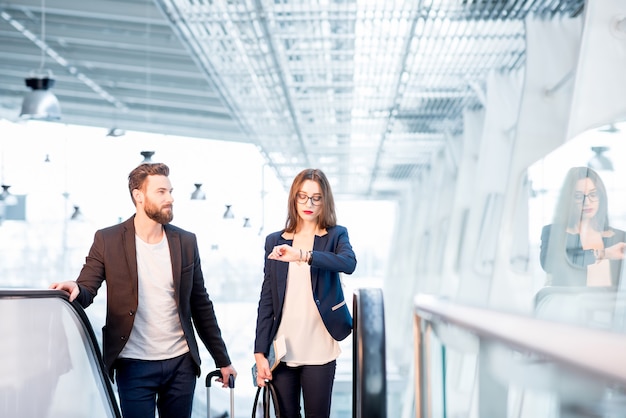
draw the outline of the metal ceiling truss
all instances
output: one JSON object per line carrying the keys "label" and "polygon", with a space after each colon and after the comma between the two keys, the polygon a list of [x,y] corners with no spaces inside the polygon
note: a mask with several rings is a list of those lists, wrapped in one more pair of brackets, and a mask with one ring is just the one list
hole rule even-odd
{"label": "metal ceiling truss", "polygon": [[122,128],[255,143],[287,187],[296,173],[305,167],[323,168],[333,183],[334,194],[362,198],[396,198],[407,190],[409,181],[430,167],[433,156],[463,139],[463,110],[484,107],[486,79],[491,71],[513,72],[525,66],[524,21],[528,15],[542,20],[579,16],[585,0],[157,0],[47,0],[47,39],[41,39],[38,28],[42,17],[40,0],[24,0],[0,4],[0,110],[18,108],[28,71],[37,67],[42,48],[57,80],[54,89],[63,109],[63,122],[107,127],[115,118]]}
{"label": "metal ceiling truss", "polygon": [[333,186],[340,194],[373,197],[388,197],[403,190],[407,180],[428,166],[433,154],[446,146],[446,135],[460,135],[464,108],[483,106],[477,86],[483,86],[490,70],[511,71],[524,66],[525,49],[523,20],[530,13],[545,19],[576,15],[582,12],[583,0],[558,1],[488,0],[358,1],[342,0],[312,1],[248,0],[244,1],[156,0],[162,10],[179,32],[194,55],[200,57],[209,78],[213,80],[234,113],[265,154],[286,185],[301,168],[320,167],[336,182]]}

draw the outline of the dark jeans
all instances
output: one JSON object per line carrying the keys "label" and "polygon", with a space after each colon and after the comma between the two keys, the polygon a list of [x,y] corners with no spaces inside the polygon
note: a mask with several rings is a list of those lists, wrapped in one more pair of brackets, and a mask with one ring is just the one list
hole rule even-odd
{"label": "dark jeans", "polygon": [[288,418],[300,418],[300,397],[301,391],[304,404],[305,418],[329,418],[330,412],[332,391],[336,367],[336,360],[323,365],[291,367],[282,362],[272,373],[273,377],[272,381],[276,390],[281,417]]}
{"label": "dark jeans", "polygon": [[197,378],[195,371],[195,366],[190,354],[186,354],[167,360],[152,361],[129,359],[118,359],[115,364],[116,372],[116,379],[123,418],[143,418],[155,416],[155,404],[158,409],[160,418],[178,418],[191,417],[193,397]]}

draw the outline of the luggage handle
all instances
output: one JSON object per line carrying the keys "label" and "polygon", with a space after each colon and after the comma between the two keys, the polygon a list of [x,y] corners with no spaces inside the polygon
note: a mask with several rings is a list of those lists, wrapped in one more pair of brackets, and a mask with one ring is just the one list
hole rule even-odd
{"label": "luggage handle", "polygon": [[[207,374],[205,382],[205,385],[207,389],[207,416],[210,417],[210,391],[212,378],[216,377],[219,378],[222,376],[221,371],[218,369]],[[230,374],[228,381],[228,386],[230,389],[230,405],[231,417],[234,417],[234,394],[235,380],[234,375]]]}
{"label": "luggage handle", "polygon": [[[211,381],[213,377],[217,377],[218,378],[222,376],[221,371],[218,369],[207,374],[205,384],[206,387],[209,388],[211,387]],[[235,381],[234,376],[230,373],[228,383],[228,387],[232,389],[235,387]]]}

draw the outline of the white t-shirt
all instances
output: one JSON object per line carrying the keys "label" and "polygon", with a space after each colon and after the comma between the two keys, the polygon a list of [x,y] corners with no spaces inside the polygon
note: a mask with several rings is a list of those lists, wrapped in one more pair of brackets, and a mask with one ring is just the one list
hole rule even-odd
{"label": "white t-shirt", "polygon": [[128,341],[119,357],[146,360],[162,360],[176,357],[189,351],[180,320],[174,296],[173,276],[170,253],[166,233],[158,244],[148,244],[136,236],[136,244],[138,275],[138,294],[139,302],[132,331]]}

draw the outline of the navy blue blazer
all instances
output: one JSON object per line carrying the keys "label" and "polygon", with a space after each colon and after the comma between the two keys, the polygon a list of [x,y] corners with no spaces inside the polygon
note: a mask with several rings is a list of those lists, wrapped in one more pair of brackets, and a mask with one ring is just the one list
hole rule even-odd
{"label": "navy blue blazer", "polygon": [[[86,307],[90,305],[102,284],[106,279],[107,302],[106,324],[103,328],[103,359],[110,378],[113,379],[114,363],[127,341],[133,327],[135,313],[140,302],[138,295],[138,278],[134,221],[134,216],[122,223],[97,231],[91,248],[77,280],[80,292],[76,300],[81,306]],[[200,338],[215,361],[217,367],[229,366],[231,362],[216,319],[214,308],[205,288],[196,236],[192,233],[168,224],[164,228],[170,250],[176,302],[181,323],[192,357],[196,365],[196,372],[199,377],[201,371],[199,351],[194,331],[194,324]]]}
{"label": "navy blue blazer", "polygon": [[[586,286],[587,276],[587,266],[596,262],[593,250],[583,250],[579,234],[572,234],[565,232],[565,226],[555,226],[551,224],[543,226],[541,236],[540,262],[543,269],[552,275],[549,285],[556,286]],[[610,228],[606,231],[612,231],[612,236],[602,238],[604,249],[626,240],[626,232],[615,228]],[[610,260],[611,280],[613,287],[618,287],[622,270],[622,260]],[[552,230],[560,231],[561,237],[550,239]],[[559,239],[565,242],[558,242]]]}
{"label": "navy blue blazer", "polygon": [[[347,229],[342,226],[335,226],[327,229],[327,233],[321,236],[315,236],[312,255],[311,274],[311,281],[313,296],[322,319],[331,336],[338,341],[345,339],[352,331],[352,318],[345,300],[339,273],[352,274],[356,266],[356,258],[350,243]],[[284,230],[280,230],[267,236],[265,244],[265,258],[264,279],[259,300],[254,353],[263,353],[267,356],[280,324],[286,289],[289,263],[276,260],[268,260],[268,256],[275,246],[283,244],[292,245],[293,240],[282,237]]]}

